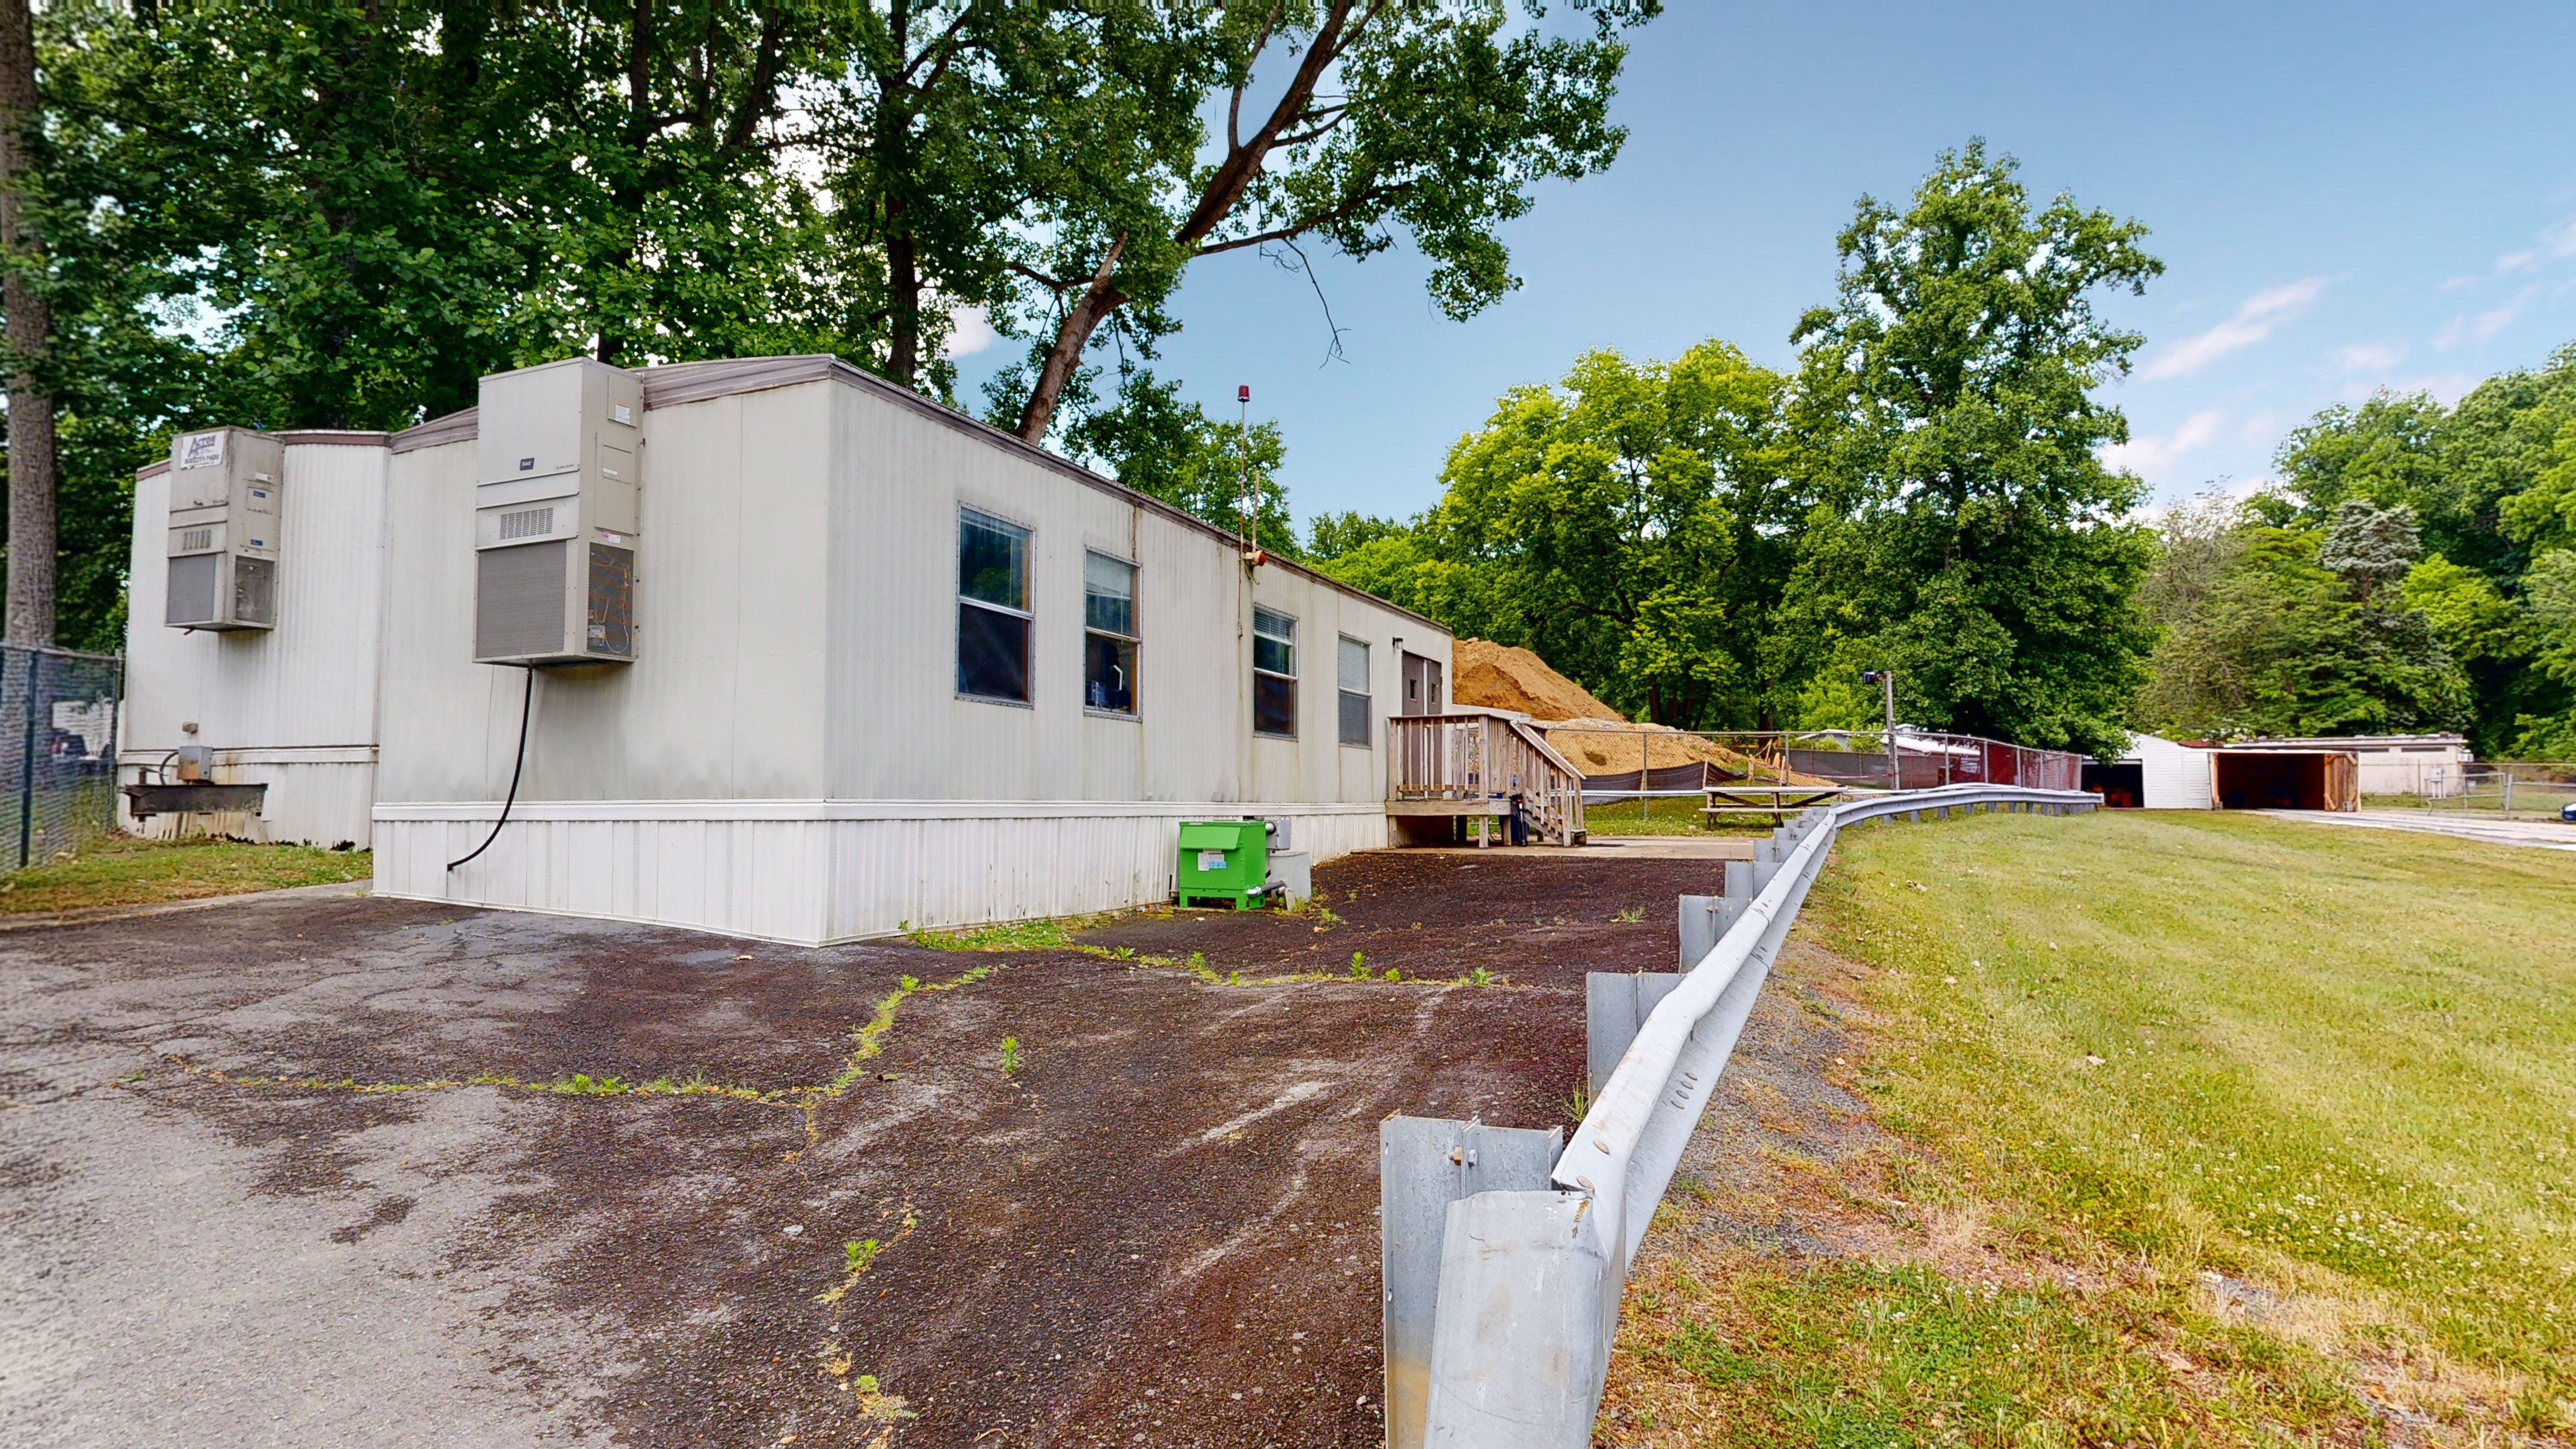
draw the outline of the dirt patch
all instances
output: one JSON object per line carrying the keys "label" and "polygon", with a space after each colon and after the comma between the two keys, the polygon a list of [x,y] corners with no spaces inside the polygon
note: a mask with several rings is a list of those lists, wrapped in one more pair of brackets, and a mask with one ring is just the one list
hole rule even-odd
{"label": "dirt patch", "polygon": [[1128,914],[1079,934],[1085,943],[1164,956],[1200,951],[1217,971],[1349,973],[1355,951],[1372,975],[1396,969],[1404,980],[1451,980],[1484,968],[1520,985],[1556,987],[1580,993],[1586,971],[1675,970],[1678,896],[1722,892],[1721,860],[1534,857],[1498,849],[1490,852],[1372,852],[1328,863],[1314,872],[1318,913],[1163,911]]}
{"label": "dirt patch", "polygon": [[[618,925],[361,900],[269,903],[18,936],[8,942],[5,1067],[31,1084],[11,1120],[78,1107],[85,1146],[111,1160],[150,1159],[183,1134],[242,1161],[246,1212],[300,1226],[296,1253],[404,1265],[382,1281],[335,1269],[297,1315],[363,1318],[372,1281],[493,1285],[441,1348],[514,1393],[632,1444],[1361,1446],[1380,1440],[1375,1125],[1392,1112],[1563,1126],[1582,1067],[1582,970],[1670,969],[1675,894],[1714,890],[1719,862],[1379,854],[1333,863],[1317,874],[1338,918],[1188,912],[1122,919],[1085,934],[1085,944],[1200,957],[1222,977],[1370,966],[1372,980],[1212,986],[1182,970],[1066,950],[987,954],[879,944],[807,951]],[[77,1276],[133,1251],[83,1246],[79,1193],[103,1187],[0,1142],[30,1197],[18,1219]],[[593,1094],[421,1086],[481,1074],[618,1084]],[[982,967],[979,980],[902,996],[873,1056],[855,1061],[854,1033],[910,980],[935,986]],[[307,1364],[313,1395],[367,1403],[369,1377],[354,1361],[345,1382]],[[766,1096],[639,1095],[634,1084],[699,1082]],[[1511,977],[1511,989],[1450,983],[1479,967]]]}

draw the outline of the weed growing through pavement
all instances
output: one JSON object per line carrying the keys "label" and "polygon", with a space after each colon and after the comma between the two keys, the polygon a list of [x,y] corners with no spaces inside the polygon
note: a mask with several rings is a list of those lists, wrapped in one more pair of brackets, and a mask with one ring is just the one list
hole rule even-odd
{"label": "weed growing through pavement", "polygon": [[1570,1120],[1579,1124],[1588,1116],[1591,1100],[1587,1085],[1579,1082],[1572,1090],[1567,1102]]}
{"label": "weed growing through pavement", "polygon": [[1642,921],[1644,916],[1644,908],[1640,906],[1621,910],[1615,914],[1614,920],[1623,923],[1634,923]]}
{"label": "weed growing through pavement", "polygon": [[1508,977],[1484,967],[1475,967],[1465,975],[1457,979],[1464,984],[1480,987],[1508,984]]}
{"label": "weed growing through pavement", "polygon": [[[801,1111],[809,1145],[820,1140],[817,1115],[824,1104],[844,1095],[865,1076],[865,1063],[877,1055],[903,1001],[914,994],[947,991],[975,984],[1009,964],[978,966],[944,982],[926,983],[909,975],[902,976],[896,989],[880,999],[871,1018],[851,1033],[852,1051],[835,1077],[819,1085],[766,1089],[709,1081],[701,1071],[676,1080],[665,1076],[634,1084],[615,1076],[580,1074],[535,1081],[500,1072],[408,1082],[362,1082],[352,1078],[270,1077],[240,1075],[170,1057],[171,1065],[183,1074],[229,1085],[346,1092],[365,1095],[439,1091],[476,1087],[565,1096],[714,1097],[760,1106]],[[138,1074],[119,1085],[131,1085],[149,1074]]]}
{"label": "weed growing through pavement", "polygon": [[903,922],[903,934],[913,943],[931,950],[995,952],[1067,949],[1075,946],[1071,935],[1099,923],[1106,918],[1097,915],[1063,918],[1047,918],[951,931],[916,929]]}
{"label": "weed growing through pavement", "polygon": [[1363,980],[1367,978],[1368,972],[1362,952],[1354,951],[1351,960],[1350,974],[1354,980]]}
{"label": "weed growing through pavement", "polygon": [[1005,1036],[1001,1041],[998,1054],[999,1069],[1006,1078],[1018,1070],[1022,1063],[1021,1051],[1015,1037]]}
{"label": "weed growing through pavement", "polygon": [[866,1271],[879,1250],[880,1245],[877,1239],[866,1239],[861,1241],[845,1242],[846,1267],[849,1274],[856,1275]]}

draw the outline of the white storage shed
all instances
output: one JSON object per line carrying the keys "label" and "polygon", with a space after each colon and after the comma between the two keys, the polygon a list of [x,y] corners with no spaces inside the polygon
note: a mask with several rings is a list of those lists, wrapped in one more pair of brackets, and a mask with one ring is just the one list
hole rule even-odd
{"label": "white storage shed", "polygon": [[2209,750],[2138,732],[2130,737],[2129,749],[2116,763],[2105,765],[2089,762],[2084,767],[2084,788],[2101,793],[2110,808],[2183,809],[2211,809],[2215,803]]}

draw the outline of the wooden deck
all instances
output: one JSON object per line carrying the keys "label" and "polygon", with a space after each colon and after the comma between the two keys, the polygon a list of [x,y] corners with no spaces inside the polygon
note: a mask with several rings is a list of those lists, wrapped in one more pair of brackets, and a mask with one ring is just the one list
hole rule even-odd
{"label": "wooden deck", "polygon": [[1569,846],[1584,837],[1582,777],[1524,718],[1503,712],[1454,710],[1438,715],[1395,716],[1388,721],[1391,750],[1387,810],[1391,817],[1475,818],[1481,839],[1491,820],[1510,818],[1516,808],[1536,839]]}

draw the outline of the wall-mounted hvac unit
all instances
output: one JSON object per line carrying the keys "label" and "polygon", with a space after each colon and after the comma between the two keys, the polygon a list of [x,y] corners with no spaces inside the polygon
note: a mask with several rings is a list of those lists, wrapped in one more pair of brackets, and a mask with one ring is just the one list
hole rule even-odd
{"label": "wall-mounted hvac unit", "polygon": [[586,357],[481,379],[478,416],[476,515],[477,580],[474,656],[479,663],[546,665],[633,661],[637,652],[634,600],[639,494],[641,380],[627,372]]}
{"label": "wall-mounted hvac unit", "polygon": [[227,427],[179,435],[173,442],[169,473],[166,625],[183,629],[234,630],[274,628],[277,621],[279,538],[282,508],[283,443],[247,429]]}

